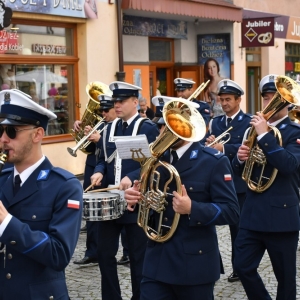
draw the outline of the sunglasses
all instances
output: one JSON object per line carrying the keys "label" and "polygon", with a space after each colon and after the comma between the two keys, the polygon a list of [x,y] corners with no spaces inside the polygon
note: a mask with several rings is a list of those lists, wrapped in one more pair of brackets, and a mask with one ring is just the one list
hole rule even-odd
{"label": "sunglasses", "polygon": [[108,113],[110,109],[104,109],[99,111],[101,112],[99,113],[104,113],[102,112]]}
{"label": "sunglasses", "polygon": [[17,132],[24,131],[24,130],[28,130],[33,129],[38,127],[25,128],[21,129],[16,129],[16,128],[12,126],[8,126],[4,127],[3,125],[0,125],[0,138],[1,138],[5,130],[6,135],[11,139],[15,139],[17,134]]}

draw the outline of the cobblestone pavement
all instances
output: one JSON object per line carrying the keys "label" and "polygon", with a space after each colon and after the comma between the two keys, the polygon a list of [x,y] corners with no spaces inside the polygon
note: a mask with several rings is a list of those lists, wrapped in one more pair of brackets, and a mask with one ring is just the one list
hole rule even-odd
{"label": "cobblestone pavement", "polygon": [[[79,240],[75,252],[69,265],[66,270],[67,283],[71,300],[101,300],[101,292],[100,273],[98,265],[79,266],[74,264],[73,261],[82,258],[85,250],[85,240],[86,234],[80,234]],[[218,227],[219,244],[225,270],[225,274],[221,276],[220,280],[216,283],[214,292],[215,300],[236,299],[247,299],[246,295],[240,282],[228,283],[227,278],[232,271],[231,264],[231,247],[229,229],[228,225]],[[276,298],[276,294],[277,284],[268,255],[266,253],[261,263],[259,271],[273,300]],[[128,266],[118,266],[118,271],[123,300],[129,300],[131,296],[131,287],[130,274]],[[300,299],[300,251],[298,251],[298,259],[297,263],[298,267],[297,282],[298,291],[297,292],[297,299]],[[117,255],[117,260],[121,257],[122,246],[121,246]]]}

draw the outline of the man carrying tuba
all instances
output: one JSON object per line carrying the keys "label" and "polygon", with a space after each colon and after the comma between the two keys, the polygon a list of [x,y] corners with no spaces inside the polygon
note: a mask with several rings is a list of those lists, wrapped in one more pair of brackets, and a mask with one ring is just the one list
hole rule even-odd
{"label": "man carrying tuba", "polygon": [[[143,269],[143,277],[141,285],[141,300],[152,299],[161,300],[170,299],[209,300],[213,299],[213,291],[215,282],[219,279],[222,270],[215,225],[234,224],[238,221],[239,211],[238,204],[232,178],[230,163],[226,156],[212,148],[205,148],[198,142],[190,142],[180,138],[161,156],[160,161],[170,162],[179,174],[182,184],[182,194],[177,193],[176,181],[175,177],[166,188],[170,175],[164,167],[159,167],[159,191],[167,191],[166,200],[168,204],[163,214],[162,223],[163,231],[169,231],[176,213],[181,215],[174,235],[166,241],[162,242],[150,239],[148,240]],[[125,198],[130,212],[141,199],[138,180],[133,187],[125,191]],[[159,221],[159,214],[153,213],[149,220],[155,229]],[[159,97],[165,100],[165,108],[170,97]],[[162,118],[157,118],[158,123],[162,124]],[[172,123],[176,121],[174,116]]]}
{"label": "man carrying tuba", "polygon": [[[237,272],[246,292],[248,299],[252,300],[261,299],[271,299],[257,271],[261,260],[267,249],[278,283],[277,294],[277,299],[296,299],[296,253],[300,226],[299,211],[299,195],[298,186],[299,182],[300,148],[300,126],[288,119],[288,107],[286,106],[266,120],[264,114],[257,112],[250,123],[255,130],[257,147],[254,158],[250,154],[253,149],[246,145],[242,145],[233,161],[233,169],[241,174],[248,160],[252,160],[253,166],[248,185],[247,193],[240,220],[240,227],[235,244],[235,256],[234,267]],[[283,81],[275,75],[268,75],[262,79],[259,86],[263,98],[264,112],[267,104],[272,105],[278,94],[278,83]],[[266,182],[271,179],[274,169],[276,175],[272,184],[261,191],[260,186],[265,186]],[[274,135],[277,129],[280,133],[279,137]],[[256,188],[252,187],[254,182],[258,183]],[[282,98],[289,97],[288,92]],[[287,82],[286,88],[292,85]],[[295,91],[289,91],[292,96]],[[270,125],[276,126],[270,130]],[[283,103],[281,98],[278,103]]]}

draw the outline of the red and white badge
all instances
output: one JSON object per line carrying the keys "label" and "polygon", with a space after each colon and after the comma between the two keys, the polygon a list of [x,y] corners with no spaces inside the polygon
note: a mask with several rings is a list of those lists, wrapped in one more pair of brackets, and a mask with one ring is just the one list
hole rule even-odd
{"label": "red and white badge", "polygon": [[224,180],[227,181],[231,181],[232,179],[232,178],[231,174],[224,174]]}
{"label": "red and white badge", "polygon": [[69,208],[75,209],[79,209],[80,207],[80,202],[77,200],[70,200],[69,198],[67,206]]}
{"label": "red and white badge", "polygon": [[296,141],[299,145],[300,143],[300,139],[297,139]]}

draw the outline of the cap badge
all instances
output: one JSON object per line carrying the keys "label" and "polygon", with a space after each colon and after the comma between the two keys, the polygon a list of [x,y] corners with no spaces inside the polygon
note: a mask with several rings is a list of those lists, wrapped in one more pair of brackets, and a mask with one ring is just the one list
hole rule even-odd
{"label": "cap badge", "polygon": [[224,81],[224,85],[226,88],[227,84],[227,81]]}
{"label": "cap badge", "polygon": [[158,98],[159,104],[164,105],[164,101],[163,98],[160,97]]}
{"label": "cap badge", "polygon": [[272,75],[270,76],[269,77],[269,82],[274,82],[275,80],[274,76]]}
{"label": "cap badge", "polygon": [[11,94],[7,92],[6,94],[5,92],[4,99],[4,104],[10,104],[11,100],[10,95]]}
{"label": "cap badge", "polygon": [[117,83],[114,83],[115,90],[116,89],[118,89],[119,88]]}

